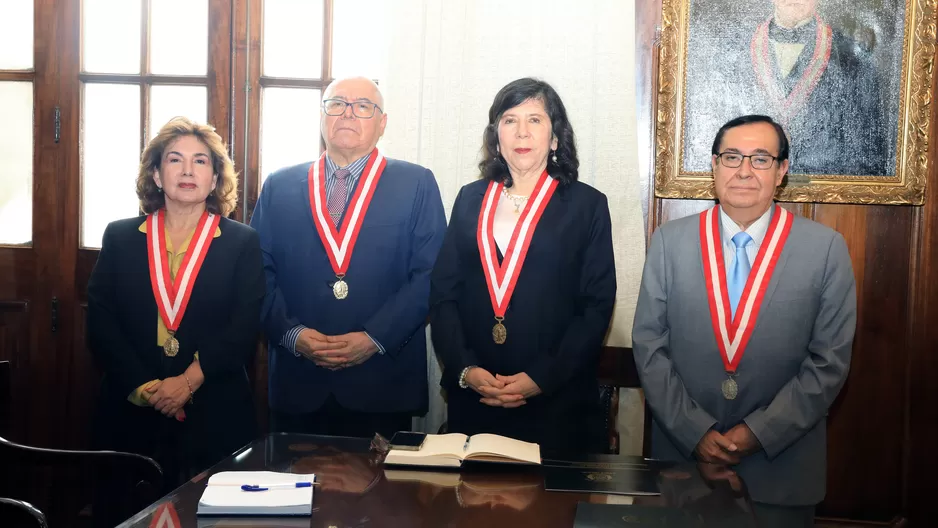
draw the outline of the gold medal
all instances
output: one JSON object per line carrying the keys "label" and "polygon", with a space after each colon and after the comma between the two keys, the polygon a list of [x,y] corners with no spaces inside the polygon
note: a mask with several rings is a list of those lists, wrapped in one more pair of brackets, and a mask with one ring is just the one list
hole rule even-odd
{"label": "gold medal", "polygon": [[496,317],[497,324],[493,326],[492,332],[492,336],[495,343],[500,345],[505,343],[507,338],[507,330],[501,321],[505,320],[501,317]]}
{"label": "gold medal", "polygon": [[733,400],[737,397],[738,393],[738,386],[735,380],[731,377],[730,377],[723,381],[721,387],[722,393],[725,399],[729,400]]}
{"label": "gold medal", "polygon": [[169,335],[171,336],[165,341],[163,345],[164,353],[167,357],[174,357],[178,354],[179,350],[179,344],[178,340],[173,335]]}
{"label": "gold medal", "polygon": [[348,287],[347,283],[343,279],[344,275],[340,276],[337,276],[338,280],[334,283],[333,288],[333,292],[336,299],[341,300],[347,298],[348,294]]}

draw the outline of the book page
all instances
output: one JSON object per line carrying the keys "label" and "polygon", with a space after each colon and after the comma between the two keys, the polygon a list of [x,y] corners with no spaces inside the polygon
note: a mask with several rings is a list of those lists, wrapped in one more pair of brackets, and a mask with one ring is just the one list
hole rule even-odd
{"label": "book page", "polygon": [[[470,438],[465,458],[482,459],[491,459],[496,460],[500,457],[537,464],[541,464],[540,449],[538,444],[526,442],[494,434],[476,434]],[[495,455],[494,459],[491,455]]]}
{"label": "book page", "polygon": [[415,451],[391,449],[387,456],[399,464],[409,463],[401,460],[413,459],[415,463],[419,463],[418,459],[433,457],[455,458],[461,460],[464,453],[464,446],[467,438],[465,434],[452,433],[451,434],[439,435],[428,434],[423,444],[419,450]]}

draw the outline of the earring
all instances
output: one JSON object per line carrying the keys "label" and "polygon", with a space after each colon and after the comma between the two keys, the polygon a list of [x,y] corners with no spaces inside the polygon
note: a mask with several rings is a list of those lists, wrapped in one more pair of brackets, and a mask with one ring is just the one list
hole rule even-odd
{"label": "earring", "polygon": [[500,155],[500,145],[498,144],[496,144],[496,151],[497,155]]}
{"label": "earring", "polygon": [[157,186],[159,194],[163,192],[163,188],[161,186]]}
{"label": "earring", "polygon": [[557,159],[556,150],[552,150],[552,160],[554,163],[555,164],[557,163]]}

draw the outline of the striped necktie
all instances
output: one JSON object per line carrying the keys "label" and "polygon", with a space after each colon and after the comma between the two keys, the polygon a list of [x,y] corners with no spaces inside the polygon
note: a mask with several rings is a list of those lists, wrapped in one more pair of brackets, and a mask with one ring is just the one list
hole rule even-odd
{"label": "striped necktie", "polygon": [[343,168],[339,168],[334,172],[335,182],[331,194],[328,198],[327,205],[329,213],[334,225],[338,227],[346,206],[348,199],[348,182],[347,178],[351,174],[349,170]]}

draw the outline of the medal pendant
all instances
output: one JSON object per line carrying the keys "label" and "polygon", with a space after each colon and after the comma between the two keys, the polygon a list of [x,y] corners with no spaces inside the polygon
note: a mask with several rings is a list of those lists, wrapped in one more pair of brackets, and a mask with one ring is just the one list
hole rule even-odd
{"label": "medal pendant", "polygon": [[341,278],[333,284],[333,292],[336,299],[341,300],[347,298],[348,294],[348,284]]}
{"label": "medal pendant", "polygon": [[163,344],[164,354],[168,357],[174,357],[178,354],[179,350],[179,342],[175,337],[171,335]]}
{"label": "medal pendant", "polygon": [[495,343],[500,345],[505,343],[507,338],[507,329],[503,324],[501,319],[498,319],[498,322],[493,327],[492,332],[492,336]]}
{"label": "medal pendant", "polygon": [[729,400],[733,400],[737,397],[738,393],[738,386],[735,380],[731,377],[723,381],[721,387],[722,393],[725,399]]}

